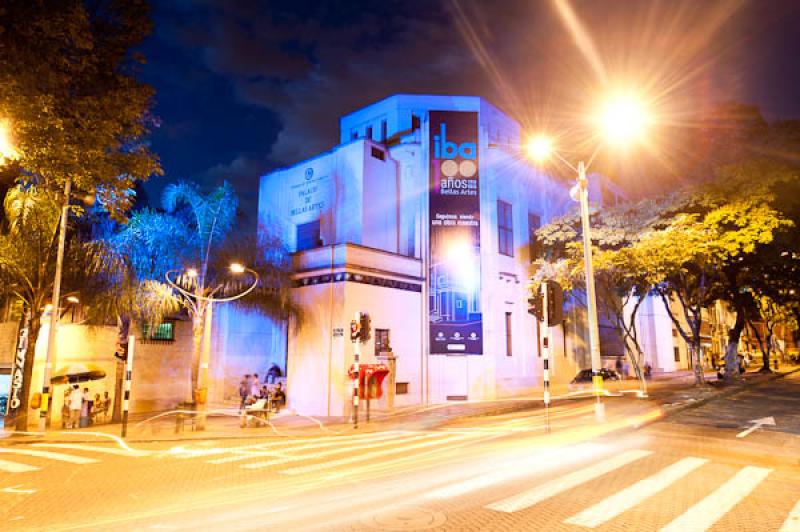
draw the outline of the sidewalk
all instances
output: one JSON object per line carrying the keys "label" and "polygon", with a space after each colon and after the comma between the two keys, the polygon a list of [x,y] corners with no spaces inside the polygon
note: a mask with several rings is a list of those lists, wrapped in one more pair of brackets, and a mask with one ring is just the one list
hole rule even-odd
{"label": "sidewalk", "polygon": [[[176,413],[140,414],[131,416],[125,441],[131,443],[177,441],[262,438],[278,436],[305,437],[371,432],[390,429],[407,430],[432,429],[457,419],[491,416],[529,410],[537,410],[543,407],[541,396],[533,397],[527,396],[488,401],[477,401],[397,408],[390,412],[372,411],[370,423],[366,421],[364,409],[359,412],[359,428],[355,429],[348,420],[338,417],[314,417],[295,415],[287,411],[270,418],[269,423],[256,427],[241,428],[237,409],[211,410],[204,431],[195,430],[188,424],[176,432]],[[800,366],[786,366],[776,373],[747,372],[741,381],[727,386],[717,380],[715,373],[706,373],[707,385],[694,387],[694,375],[690,372],[655,377],[648,382],[649,397],[641,400],[664,409],[666,416],[745,391],[750,388],[800,370]],[[81,442],[120,441],[122,424],[108,423],[82,429],[66,430],[51,430],[45,434],[39,433],[16,434],[10,431],[0,430],[0,442],[7,444],[42,442]],[[628,380],[623,383],[626,393],[610,393],[608,400],[623,396],[631,397],[638,388],[638,381]],[[566,395],[553,396],[552,405],[569,401],[589,401],[591,395]]]}

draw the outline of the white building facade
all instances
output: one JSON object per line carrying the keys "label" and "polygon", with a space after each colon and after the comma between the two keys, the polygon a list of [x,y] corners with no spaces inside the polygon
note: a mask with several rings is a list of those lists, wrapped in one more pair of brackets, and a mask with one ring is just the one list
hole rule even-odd
{"label": "white building facade", "polygon": [[[391,362],[394,370],[384,402],[396,406],[470,399],[490,399],[523,393],[542,387],[538,323],[527,312],[527,288],[533,249],[532,231],[572,207],[567,185],[540,172],[520,157],[520,125],[481,97],[395,95],[345,116],[340,119],[340,143],[330,151],[261,177],[259,219],[261,230],[277,233],[295,255],[295,298],[304,312],[299,322],[289,327],[287,373],[290,407],[304,414],[341,416],[349,413],[351,391],[347,371],[353,361],[353,346],[349,338],[349,323],[356,311],[369,313],[374,333],[362,347],[361,363]],[[571,379],[579,367],[562,337],[555,349],[554,375]]]}

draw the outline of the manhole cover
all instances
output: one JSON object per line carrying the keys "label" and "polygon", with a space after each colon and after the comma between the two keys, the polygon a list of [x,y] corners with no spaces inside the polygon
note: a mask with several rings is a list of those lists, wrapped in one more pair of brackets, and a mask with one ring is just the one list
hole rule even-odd
{"label": "manhole cover", "polygon": [[376,529],[396,531],[407,530],[423,530],[435,528],[443,525],[446,521],[446,517],[443,513],[420,507],[416,507],[402,506],[403,507],[387,508],[378,512],[373,512],[366,515],[361,519],[363,524]]}

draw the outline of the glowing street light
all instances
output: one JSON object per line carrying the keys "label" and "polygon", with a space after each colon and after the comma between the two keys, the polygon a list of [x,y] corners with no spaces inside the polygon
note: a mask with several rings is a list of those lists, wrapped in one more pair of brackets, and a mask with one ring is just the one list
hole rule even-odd
{"label": "glowing street light", "polygon": [[246,269],[242,264],[238,263],[231,263],[229,267],[231,272],[235,274],[239,274],[243,273],[247,270]]}
{"label": "glowing street light", "polygon": [[[599,328],[591,247],[591,234],[588,203],[588,183],[585,170],[593,161],[599,150],[598,146],[587,163],[580,161],[575,167],[553,148],[553,142],[545,136],[539,135],[531,139],[526,146],[527,155],[539,164],[552,155],[577,173],[576,184],[570,192],[571,198],[580,204],[587,300],[589,336],[594,392],[596,396],[595,413],[598,420],[604,420],[604,408],[600,400],[602,386]],[[641,138],[649,120],[643,106],[640,101],[629,96],[617,96],[609,100],[598,115],[597,125],[607,140],[616,143],[623,143]],[[646,395],[646,387],[642,394]],[[642,387],[646,385],[642,380]]]}
{"label": "glowing street light", "polygon": [[186,275],[191,278],[196,278],[198,275],[198,271],[194,268],[190,268],[186,270]]}
{"label": "glowing street light", "polygon": [[4,164],[9,160],[14,160],[18,158],[19,154],[14,145],[9,125],[8,120],[0,120],[0,165]]}
{"label": "glowing street light", "polygon": [[625,143],[640,139],[649,122],[649,117],[644,105],[641,100],[630,94],[621,94],[608,99],[603,106],[597,118],[598,126],[606,139],[615,143]]}

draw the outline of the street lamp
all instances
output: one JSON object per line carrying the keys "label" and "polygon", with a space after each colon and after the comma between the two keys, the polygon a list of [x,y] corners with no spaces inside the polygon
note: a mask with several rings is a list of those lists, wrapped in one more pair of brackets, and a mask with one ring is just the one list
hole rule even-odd
{"label": "street lamp", "polygon": [[[214,286],[207,286],[207,267],[203,268],[202,276],[196,268],[188,268],[184,273],[180,270],[171,270],[165,273],[166,282],[183,296],[192,313],[199,323],[204,323],[201,356],[198,367],[196,398],[200,396],[205,397],[206,401],[197,401],[197,410],[205,409],[207,402],[208,378],[211,339],[210,334],[211,328],[213,303],[230,302],[241,298],[254,290],[258,284],[260,277],[256,271],[241,264],[235,262],[230,264],[228,269],[234,276],[249,273],[253,276],[253,282],[244,290],[232,295],[225,295],[220,292],[227,287],[228,283],[219,283]],[[204,418],[200,415],[197,428],[204,429]],[[187,279],[181,279],[184,275]]]}
{"label": "street lamp", "polygon": [[[603,390],[602,377],[600,373],[601,362],[597,306],[591,247],[591,232],[588,202],[588,182],[585,169],[592,164],[601,146],[597,146],[586,164],[580,160],[576,167],[566,159],[553,147],[553,143],[548,137],[540,135],[531,139],[526,146],[526,152],[531,159],[540,163],[552,155],[577,174],[576,184],[570,191],[571,198],[580,204],[583,249],[586,284],[589,336],[593,382],[593,390],[596,397],[595,410],[596,417],[600,422],[605,418],[604,407],[600,399]],[[639,100],[626,94],[619,94],[608,100],[596,117],[596,124],[608,141],[616,143],[629,142],[641,136],[649,120],[643,106]]]}
{"label": "street lamp", "polygon": [[13,143],[12,136],[8,120],[0,119],[0,166],[4,165],[7,161],[18,159],[19,154]]}

